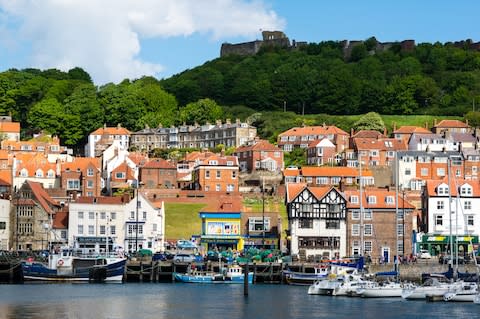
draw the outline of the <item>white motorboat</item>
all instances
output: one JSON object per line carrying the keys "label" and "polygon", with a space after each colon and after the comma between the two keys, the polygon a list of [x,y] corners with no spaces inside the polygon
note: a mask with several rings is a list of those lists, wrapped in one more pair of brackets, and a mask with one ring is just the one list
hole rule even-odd
{"label": "white motorboat", "polygon": [[333,274],[330,274],[327,279],[321,280],[319,280],[310,285],[308,289],[308,294],[313,295],[333,295],[334,290],[340,286],[345,279],[343,276],[337,276]]}
{"label": "white motorboat", "polygon": [[402,293],[402,298],[410,300],[417,299],[427,299],[427,298],[432,300],[436,299],[440,300],[447,292],[452,291],[456,289],[461,286],[461,282],[442,282],[435,278],[430,278],[421,286],[413,287],[409,287],[403,288]]}
{"label": "white motorboat", "polygon": [[373,298],[402,297],[402,292],[404,288],[409,288],[411,289],[416,287],[412,284],[407,284],[396,282],[386,282],[378,285],[366,286],[362,288],[357,289],[357,294],[362,297]]}
{"label": "white motorboat", "polygon": [[446,301],[469,302],[474,302],[476,297],[479,293],[478,286],[476,283],[470,282],[461,282],[461,285],[456,289],[449,291],[443,295],[443,300]]}

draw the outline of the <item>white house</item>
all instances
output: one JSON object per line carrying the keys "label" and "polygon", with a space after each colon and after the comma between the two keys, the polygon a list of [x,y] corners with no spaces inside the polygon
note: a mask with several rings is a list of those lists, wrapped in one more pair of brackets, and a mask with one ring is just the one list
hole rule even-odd
{"label": "white house", "polygon": [[10,200],[0,199],[0,250],[7,250],[10,248],[9,244],[10,230],[10,221],[9,223],[10,215]]}
{"label": "white house", "polygon": [[105,124],[104,127],[96,130],[89,135],[87,144],[85,146],[85,157],[95,157],[102,154],[95,154],[100,145],[102,151],[112,144],[114,141],[118,141],[118,145],[124,150],[128,150],[129,144],[129,139],[131,134],[129,130],[118,125],[117,127],[107,127]]}
{"label": "white house", "polygon": [[346,229],[346,200],[342,194],[334,188],[329,186],[325,187],[307,187],[306,184],[288,184],[286,197],[287,211],[288,216],[289,244],[290,253],[293,255],[305,256],[308,260],[308,256],[345,257],[347,252]]}
{"label": "white house", "polygon": [[422,200],[423,218],[422,222],[424,235],[420,243],[423,249],[427,249],[436,254],[447,251],[451,235],[454,243],[458,241],[459,249],[459,253],[471,251],[471,244],[478,241],[480,230],[480,186],[478,181],[468,181],[451,177],[449,185],[448,178],[441,180],[430,180],[426,182],[426,186],[422,195]]}
{"label": "white house", "polygon": [[[164,207],[163,202],[157,207],[148,201],[143,195],[138,196],[130,200],[128,196],[118,197],[81,197],[74,203],[70,204],[68,240],[69,245],[98,250],[107,248],[105,244],[108,239],[110,249],[121,247],[129,252],[144,248],[154,251],[164,250]],[[138,233],[136,226],[138,224]]]}

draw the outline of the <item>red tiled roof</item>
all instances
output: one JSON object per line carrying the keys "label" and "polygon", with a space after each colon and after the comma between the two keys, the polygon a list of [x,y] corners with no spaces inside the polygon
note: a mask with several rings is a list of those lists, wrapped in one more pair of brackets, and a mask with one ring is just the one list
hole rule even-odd
{"label": "red tiled roof", "polygon": [[[232,164],[231,167],[235,167],[238,166],[238,158],[235,156],[220,156],[215,154],[213,155],[212,155],[207,158],[200,160],[199,163],[200,166],[227,166],[227,162],[233,162],[233,166]],[[210,161],[217,161],[217,165],[210,164]]]}
{"label": "red tiled roof", "polygon": [[276,146],[265,140],[258,140],[255,144],[251,145],[246,145],[238,147],[235,151],[236,152],[243,152],[252,150],[259,151],[281,151],[281,149]]}
{"label": "red tiled roof", "polygon": [[408,148],[404,141],[402,140],[391,138],[382,138],[378,139],[374,138],[354,138],[354,143],[358,151],[359,150],[379,150],[398,151],[407,150]]}
{"label": "red tiled roof", "polygon": [[54,229],[68,229],[68,223],[69,213],[67,210],[63,210],[61,211],[57,211],[55,214],[52,225]]}
{"label": "red tiled roof", "polygon": [[293,136],[314,135],[328,135],[332,134],[337,135],[346,135],[348,136],[349,134],[335,126],[307,126],[305,127],[295,127],[288,130],[284,132],[279,134],[279,136]]}
{"label": "red tiled roof", "polygon": [[[362,193],[362,204],[364,209],[371,208],[383,208],[394,209],[396,208],[395,201],[395,191],[385,189],[375,188],[365,188]],[[360,190],[345,190],[344,193],[348,202],[347,201],[348,208],[359,208],[361,204],[357,203],[351,203],[350,198],[352,195],[360,197]],[[415,206],[411,204],[407,201],[403,202],[403,197],[400,193],[398,196],[398,207],[401,209],[405,208],[408,209],[415,209]],[[370,196],[376,196],[376,203],[368,203],[366,199]],[[393,197],[393,201],[391,203],[387,203],[386,199],[388,196]]]}
{"label": "red tiled roof", "polygon": [[13,133],[20,133],[20,123],[18,122],[0,122],[0,132]]}
{"label": "red tiled roof", "polygon": [[387,137],[383,134],[377,131],[373,130],[360,130],[351,137],[356,138],[372,138],[370,139],[377,138],[385,138]]}
{"label": "red tiled roof", "polygon": [[[472,188],[472,197],[480,197],[480,186],[479,181],[472,180],[454,179],[450,180],[450,196],[454,197],[458,195],[458,191],[460,187],[466,184],[470,185]],[[448,179],[447,177],[442,180],[426,180],[426,191],[428,196],[432,197],[439,196],[437,193],[437,187],[443,184],[448,185]],[[442,196],[448,196],[447,194]]]}
{"label": "red tiled roof", "polygon": [[101,158],[81,157],[76,157],[72,162],[68,162],[62,163],[62,171],[66,171],[67,169],[71,171],[75,171],[79,169],[83,172],[90,166],[95,166],[93,167],[100,171],[101,165]]}
{"label": "red tiled roof", "polygon": [[228,195],[223,196],[219,196],[214,199],[212,199],[206,207],[202,209],[202,212],[213,212],[211,213],[217,212],[221,213],[222,212],[226,213],[227,212],[241,212],[242,208],[242,197],[239,195]]}
{"label": "red tiled roof", "polygon": [[463,122],[458,120],[443,120],[433,127],[438,128],[469,128],[470,126]]}
{"label": "red tiled roof", "polygon": [[144,165],[143,168],[154,169],[176,169],[175,165],[174,165],[170,162],[164,159],[160,158],[153,158]]}
{"label": "red tiled roof", "polygon": [[308,189],[316,198],[320,200],[322,198],[334,188],[330,186],[310,187],[306,186],[308,185],[304,183],[294,183],[296,184],[289,183],[291,184],[287,184],[286,192],[287,202],[290,202],[294,200],[304,189]]}
{"label": "red tiled roof", "polygon": [[[342,176],[359,176],[359,169],[351,167],[346,167],[336,166],[332,167],[326,166],[321,167],[311,166],[305,166],[301,168],[301,176],[331,176],[335,177]],[[361,172],[362,176],[374,176],[370,170],[364,168]]]}
{"label": "red tiled roof", "polygon": [[128,137],[131,133],[130,131],[125,128],[121,127],[122,126],[118,126],[116,127],[105,127],[99,128],[90,134],[91,135],[106,135],[104,134],[113,135],[128,135]]}
{"label": "red tiled roof", "polygon": [[59,206],[59,203],[53,200],[44,189],[41,183],[34,182],[26,180],[35,197],[44,210],[45,211],[50,214],[54,212],[50,206],[50,205],[55,206]]}
{"label": "red tiled roof", "polygon": [[405,134],[424,133],[428,134],[432,132],[431,131],[425,128],[416,126],[403,126],[393,132],[395,134]]}

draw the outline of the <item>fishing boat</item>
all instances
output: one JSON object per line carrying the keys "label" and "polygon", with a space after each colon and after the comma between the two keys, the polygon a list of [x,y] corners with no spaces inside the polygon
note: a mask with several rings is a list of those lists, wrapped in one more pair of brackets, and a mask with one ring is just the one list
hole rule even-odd
{"label": "fishing boat", "polygon": [[[213,272],[201,271],[194,269],[186,273],[175,273],[174,276],[176,281],[186,283],[195,283],[218,284],[240,284],[244,283],[245,279],[245,275],[241,266],[237,265],[228,265],[228,267],[222,268],[220,272]],[[249,284],[253,284],[253,272],[249,272],[247,279]]]}
{"label": "fishing boat", "polygon": [[51,253],[48,257],[48,263],[46,263],[29,259],[21,263],[24,280],[49,281],[112,282],[122,282],[125,271],[126,259],[122,253],[113,252],[110,254],[101,254],[94,252],[86,252],[81,249],[76,249],[67,247],[63,247]]}

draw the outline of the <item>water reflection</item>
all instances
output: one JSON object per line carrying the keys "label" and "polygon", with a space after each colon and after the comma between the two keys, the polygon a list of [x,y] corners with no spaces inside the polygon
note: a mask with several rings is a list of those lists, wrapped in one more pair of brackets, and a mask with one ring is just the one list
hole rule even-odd
{"label": "water reflection", "polygon": [[305,287],[300,287],[273,285],[255,285],[250,287],[248,297],[244,298],[242,285],[155,284],[129,284],[120,285],[70,284],[50,284],[0,285],[0,319],[20,319],[25,318],[54,319],[65,318],[80,319],[87,318],[134,319],[151,318],[159,319],[182,318],[208,319],[223,318],[233,319],[240,318],[270,319],[295,318],[377,318],[381,315],[390,318],[473,318],[480,308],[473,304],[458,303],[454,304],[405,301],[394,299],[384,299],[380,300],[355,298],[313,296],[307,295]]}

